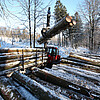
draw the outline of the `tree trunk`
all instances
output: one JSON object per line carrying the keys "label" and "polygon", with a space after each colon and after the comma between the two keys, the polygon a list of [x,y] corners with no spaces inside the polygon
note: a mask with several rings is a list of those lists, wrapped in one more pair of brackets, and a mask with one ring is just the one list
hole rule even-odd
{"label": "tree trunk", "polygon": [[31,35],[31,23],[30,10],[30,0],[29,0],[29,4],[28,13],[29,25],[29,29],[30,41],[30,48],[32,48]]}

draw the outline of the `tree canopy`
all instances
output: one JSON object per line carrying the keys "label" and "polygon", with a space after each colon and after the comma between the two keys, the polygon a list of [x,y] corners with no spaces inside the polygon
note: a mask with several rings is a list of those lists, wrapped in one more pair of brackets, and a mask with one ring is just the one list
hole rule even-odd
{"label": "tree canopy", "polygon": [[63,18],[64,16],[68,15],[67,12],[66,7],[59,1],[61,0],[57,0],[56,4],[54,8],[55,19],[56,21],[57,22]]}

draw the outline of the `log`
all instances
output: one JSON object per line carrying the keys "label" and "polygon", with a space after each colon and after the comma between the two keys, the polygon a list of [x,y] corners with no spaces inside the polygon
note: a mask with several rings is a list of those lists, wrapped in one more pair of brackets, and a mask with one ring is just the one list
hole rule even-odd
{"label": "log", "polygon": [[[2,61],[3,60],[7,60],[11,59],[22,58],[22,55],[24,57],[28,57],[32,56],[36,57],[36,53],[33,54],[33,53],[29,54],[22,54],[12,55],[0,56],[0,60]],[[42,53],[40,54],[41,53],[37,53],[38,56],[42,56]]]}
{"label": "log", "polygon": [[4,53],[17,52],[37,52],[35,51],[40,52],[45,51],[45,49],[37,48],[8,48],[10,49],[6,48],[8,49],[3,48],[5,49],[0,49],[0,53]]}
{"label": "log", "polygon": [[11,55],[11,53],[0,53],[0,56]]}
{"label": "log", "polygon": [[[0,67],[9,65],[11,63],[17,62],[18,61],[22,62],[23,59],[24,61],[27,60],[36,59],[36,57],[39,58],[39,57],[42,58],[42,54],[39,53],[38,55],[38,52],[36,56],[36,54],[28,55],[14,55],[4,56],[0,57],[1,61],[0,62]],[[45,54],[43,54],[43,58],[46,58],[48,56]],[[9,64],[7,64],[8,62]]]}
{"label": "log", "polygon": [[71,57],[83,60],[87,61],[100,63],[100,60],[90,58],[81,56],[76,54],[70,54],[69,57]]}
{"label": "log", "polygon": [[34,95],[39,99],[42,100],[59,100],[62,99],[58,97],[55,93],[55,92],[48,89],[34,80],[33,80],[25,75],[22,74],[17,72],[15,72],[12,74],[12,78],[18,82],[18,83],[22,85],[27,89]]}
{"label": "log", "polygon": [[3,76],[11,73],[18,70],[18,69],[22,69],[22,66],[18,66],[20,67],[17,67],[5,70],[1,71],[0,72],[0,76]]}
{"label": "log", "polygon": [[96,66],[100,66],[100,60],[90,58],[81,56],[79,55],[74,54],[70,54],[69,57],[71,57],[83,60],[90,62],[91,64]]}
{"label": "log", "polygon": [[6,63],[8,64],[4,63],[6,64],[0,64],[0,71],[9,69],[15,67],[19,66],[21,63],[21,61],[17,61],[15,62],[11,63],[13,62],[9,63]]}
{"label": "log", "polygon": [[[12,60],[3,60],[3,61],[0,61],[0,71],[5,70],[5,69],[10,69],[10,68],[17,67],[17,66],[21,66],[21,65],[23,66],[23,65],[29,64],[34,62],[37,61],[38,62],[38,61],[42,61],[43,60],[44,63],[44,60],[47,60],[47,58],[46,55],[43,55],[43,59],[42,59],[42,54],[39,53],[39,55],[37,54],[37,57],[36,54],[32,56],[32,55],[21,55],[20,58],[17,59],[14,59],[14,58],[17,58],[18,55],[14,55],[11,57],[11,54],[10,57],[5,57],[10,59],[10,58],[13,58]],[[29,56],[28,58],[27,56]],[[13,57],[15,57],[13,58]],[[3,56],[4,57],[4,56]],[[1,59],[2,59],[2,58]]]}
{"label": "log", "polygon": [[[36,64],[36,62],[30,63],[27,64],[27,62],[24,66],[25,69],[30,68],[32,67],[41,65],[46,62],[47,62],[47,60],[43,60],[43,62],[42,61],[38,61]],[[19,68],[24,68],[21,66],[19,66]]]}
{"label": "log", "polygon": [[95,66],[91,64],[86,64],[82,62],[78,62],[65,59],[62,59],[61,61],[62,65],[64,63],[76,65],[81,66],[87,67],[88,68],[100,70],[100,67]]}
{"label": "log", "polygon": [[0,71],[6,70],[9,69],[16,67],[21,67],[22,66],[23,68],[23,65],[25,69],[26,68],[32,67],[36,65],[37,66],[40,64],[42,64],[48,61],[46,60],[48,59],[43,59],[42,61],[42,58],[38,58],[36,63],[36,59],[26,60],[24,62],[22,61],[18,61],[5,64],[0,64]]}
{"label": "log", "polygon": [[[0,77],[0,92],[2,96],[4,99],[5,100],[23,100],[22,96],[21,95],[17,90],[15,87],[10,84],[11,80],[10,80],[5,77]],[[10,81],[10,82],[9,83],[9,81]]]}
{"label": "log", "polygon": [[[87,96],[90,97],[89,91],[90,92],[91,91],[92,94],[92,90],[90,90],[82,86],[78,85],[63,79],[54,75],[53,75],[46,71],[42,70],[41,70],[38,68],[34,68],[34,70],[32,71],[34,75],[44,80],[54,84],[60,86],[64,88],[70,89],[82,94]],[[94,92],[94,91],[93,90],[93,92]],[[99,93],[99,95],[100,95],[100,94]]]}
{"label": "log", "polygon": [[70,27],[76,24],[75,21],[72,21],[72,17],[71,16],[67,16],[65,17],[61,20],[58,22],[51,28],[46,32],[44,38],[43,36],[38,39],[37,42],[41,44],[47,41],[47,40],[60,33],[60,31],[65,30],[65,29]]}

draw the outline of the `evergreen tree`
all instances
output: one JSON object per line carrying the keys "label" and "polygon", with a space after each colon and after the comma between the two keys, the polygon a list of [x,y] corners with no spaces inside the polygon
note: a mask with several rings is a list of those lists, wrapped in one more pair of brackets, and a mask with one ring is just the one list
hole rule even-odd
{"label": "evergreen tree", "polygon": [[[54,10],[55,20],[55,22],[58,22],[59,21],[64,17],[68,15],[67,12],[66,7],[59,1],[61,0],[57,0],[56,3]],[[61,40],[60,35],[59,33],[58,44],[61,45]]]}
{"label": "evergreen tree", "polygon": [[77,11],[74,15],[75,16],[72,16],[75,21],[76,21],[76,25],[75,25],[72,27],[71,28],[70,32],[73,33],[81,33],[82,32],[83,24],[80,16]]}
{"label": "evergreen tree", "polygon": [[57,0],[56,4],[54,8],[55,19],[56,21],[57,22],[63,18],[64,16],[68,15],[67,12],[66,7],[59,1],[61,0]]}
{"label": "evergreen tree", "polygon": [[79,14],[78,13],[77,11],[74,16],[75,16],[76,23],[77,24],[73,27],[77,29],[76,30],[77,33],[82,32],[82,26],[83,28],[82,24],[83,26],[82,21]]}

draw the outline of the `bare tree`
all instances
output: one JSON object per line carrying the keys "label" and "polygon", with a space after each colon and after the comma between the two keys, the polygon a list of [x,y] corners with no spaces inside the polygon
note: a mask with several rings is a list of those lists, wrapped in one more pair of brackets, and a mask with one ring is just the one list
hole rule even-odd
{"label": "bare tree", "polygon": [[[21,24],[25,26],[25,29],[26,27],[29,31],[30,39],[30,47],[32,47],[31,36],[31,31],[33,28],[34,26],[34,48],[35,46],[35,35],[37,26],[40,26],[41,24],[41,19],[42,21],[44,14],[43,16],[44,12],[44,11],[49,5],[52,0],[51,0],[47,6],[43,6],[43,0],[14,0],[15,1],[11,0],[8,0],[10,4],[12,4],[13,7],[13,2],[17,1],[16,2],[18,3],[16,4],[20,4],[16,7],[19,9],[19,13],[18,11],[17,14],[13,14],[13,13],[11,14],[15,16],[13,17],[16,17],[21,23]],[[34,21],[34,25],[33,23]]]}
{"label": "bare tree", "polygon": [[87,22],[89,26],[89,49],[92,50],[93,50],[94,46],[94,33],[95,29],[97,26],[97,20],[98,22],[97,18],[98,12],[100,1],[100,0],[84,0],[84,4],[83,2],[80,6],[80,11],[83,18],[84,19],[86,20],[84,20],[86,24]]}

